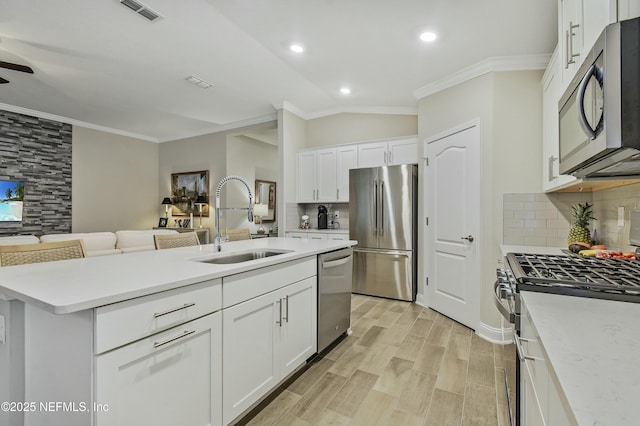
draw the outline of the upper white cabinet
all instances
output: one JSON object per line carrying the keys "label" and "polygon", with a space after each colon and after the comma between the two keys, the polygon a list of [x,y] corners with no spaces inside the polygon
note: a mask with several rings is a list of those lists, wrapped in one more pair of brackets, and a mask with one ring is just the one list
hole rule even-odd
{"label": "upper white cabinet", "polygon": [[542,160],[543,172],[543,191],[548,192],[576,181],[575,177],[568,175],[559,175],[559,127],[558,104],[560,93],[560,69],[558,61],[559,53],[557,48],[548,65],[542,80],[543,100],[543,156]]}
{"label": "upper white cabinet", "polygon": [[[589,51],[604,28],[609,24],[617,21],[617,0],[560,0],[558,13],[559,25],[558,44],[562,81],[560,93],[567,87],[584,59],[585,54]],[[628,3],[632,0],[624,0]]]}
{"label": "upper white cabinet", "polygon": [[324,149],[302,152],[297,154],[297,202],[327,202],[336,201],[337,184],[336,159],[336,148],[328,148]]}
{"label": "upper white cabinet", "polygon": [[296,174],[297,180],[297,203],[326,203],[349,202],[349,169],[405,164],[414,164],[418,162],[418,146],[416,136],[397,140],[387,141],[367,142],[351,145],[343,145],[303,151],[297,154]]}
{"label": "upper white cabinet", "polygon": [[640,17],[640,2],[637,0],[618,0],[618,20],[620,21],[633,18]]}
{"label": "upper white cabinet", "polygon": [[349,170],[358,167],[358,150],[356,145],[347,145],[347,146],[336,147],[336,169],[337,177],[336,200],[338,202],[349,202]]}
{"label": "upper white cabinet", "polygon": [[349,202],[349,170],[358,166],[358,152],[356,144],[337,147],[325,148],[300,152],[297,156],[297,202],[301,203],[310,202]]}
{"label": "upper white cabinet", "polygon": [[405,139],[390,141],[364,143],[358,144],[358,168],[376,167],[389,165],[408,164],[412,164],[417,163],[418,158],[417,145],[417,138],[408,138]]}

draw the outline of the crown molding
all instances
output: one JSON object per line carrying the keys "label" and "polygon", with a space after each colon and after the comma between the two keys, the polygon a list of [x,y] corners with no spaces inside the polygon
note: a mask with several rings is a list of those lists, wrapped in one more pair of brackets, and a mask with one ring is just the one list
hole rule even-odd
{"label": "crown molding", "polygon": [[354,106],[336,107],[309,113],[304,111],[287,101],[284,101],[280,104],[273,104],[274,108],[286,110],[294,114],[303,119],[308,120],[344,113],[375,114],[400,115],[418,115],[417,107],[362,107]]}
{"label": "crown molding", "polygon": [[490,72],[503,71],[517,71],[545,69],[551,57],[551,54],[541,54],[537,55],[506,56],[489,58],[452,74],[442,79],[424,86],[414,91],[414,95],[416,99],[420,99]]}
{"label": "crown molding", "polygon": [[60,122],[95,130],[114,134],[157,143],[160,142],[158,138],[151,137],[104,126],[99,125],[48,113],[29,109],[12,105],[0,103],[0,109],[12,112]]}

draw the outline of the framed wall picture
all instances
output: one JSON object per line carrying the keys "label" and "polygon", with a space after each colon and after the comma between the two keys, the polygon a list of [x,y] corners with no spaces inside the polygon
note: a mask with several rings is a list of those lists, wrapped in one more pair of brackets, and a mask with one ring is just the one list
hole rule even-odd
{"label": "framed wall picture", "polygon": [[160,218],[159,221],[158,227],[163,228],[167,227],[168,219],[166,218]]}
{"label": "framed wall picture", "polygon": [[171,174],[171,191],[172,211],[172,216],[181,216],[200,215],[199,209],[195,202],[198,196],[204,196],[206,204],[202,205],[202,217],[209,217],[209,171],[197,171],[195,172],[175,173]]}

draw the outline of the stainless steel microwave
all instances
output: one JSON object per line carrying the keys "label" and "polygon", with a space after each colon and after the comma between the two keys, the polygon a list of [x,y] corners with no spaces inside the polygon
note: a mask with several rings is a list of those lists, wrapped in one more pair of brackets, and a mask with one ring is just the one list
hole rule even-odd
{"label": "stainless steel microwave", "polygon": [[583,178],[594,178],[640,176],[640,17],[608,25],[585,58],[583,64],[559,101],[559,131],[560,173],[573,175]]}

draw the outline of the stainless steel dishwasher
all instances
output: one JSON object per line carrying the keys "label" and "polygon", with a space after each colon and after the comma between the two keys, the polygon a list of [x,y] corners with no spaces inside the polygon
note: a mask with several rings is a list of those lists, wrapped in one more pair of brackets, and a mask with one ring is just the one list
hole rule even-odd
{"label": "stainless steel dishwasher", "polygon": [[350,324],[353,252],[352,248],[348,248],[326,253],[318,256],[318,336],[318,354],[343,334],[350,330]]}

